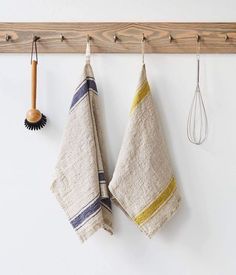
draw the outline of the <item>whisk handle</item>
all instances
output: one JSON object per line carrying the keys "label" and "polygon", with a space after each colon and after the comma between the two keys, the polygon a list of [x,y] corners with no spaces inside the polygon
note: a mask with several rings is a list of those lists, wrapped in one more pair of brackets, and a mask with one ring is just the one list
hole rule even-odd
{"label": "whisk handle", "polygon": [[200,56],[198,53],[197,58],[197,86],[199,86],[200,78]]}
{"label": "whisk handle", "polygon": [[31,71],[32,75],[31,82],[31,107],[32,109],[36,109],[36,98],[37,82],[37,62],[36,60],[32,60]]}

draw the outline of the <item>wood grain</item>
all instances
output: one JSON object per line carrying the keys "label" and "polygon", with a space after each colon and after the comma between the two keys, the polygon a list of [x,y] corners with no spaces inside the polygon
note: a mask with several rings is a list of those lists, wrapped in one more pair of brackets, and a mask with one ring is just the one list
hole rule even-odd
{"label": "wood grain", "polygon": [[[140,53],[141,49],[140,43],[142,38],[143,32],[147,40],[145,50],[146,53],[196,53],[196,36],[199,35],[201,39],[201,53],[236,53],[236,23],[167,23],[149,22],[145,23],[115,22],[98,22],[50,23],[0,23],[0,53],[29,53],[31,50],[31,46],[33,35],[41,36],[38,45],[38,51],[42,53],[84,53],[87,35],[92,36],[91,47],[93,53]],[[119,38],[116,43],[112,40],[115,34]],[[7,34],[11,37],[7,42],[5,38]],[[61,35],[66,39],[61,42]],[[228,39],[224,40],[227,33]],[[169,40],[170,34],[173,39]]]}

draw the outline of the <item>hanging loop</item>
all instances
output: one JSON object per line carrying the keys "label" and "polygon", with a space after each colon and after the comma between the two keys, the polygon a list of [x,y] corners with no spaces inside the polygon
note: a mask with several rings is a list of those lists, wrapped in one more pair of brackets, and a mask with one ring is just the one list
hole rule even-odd
{"label": "hanging loop", "polygon": [[[38,62],[38,58],[37,45],[37,41],[41,38],[37,36],[34,36],[33,39],[32,43],[31,56],[31,65],[32,63],[34,51],[35,53],[35,58],[36,62]],[[35,51],[34,50],[35,48]]]}
{"label": "hanging loop", "polygon": [[142,59],[142,63],[144,66],[145,62],[144,58],[145,50],[145,44],[147,39],[146,38],[144,34],[144,32],[142,38],[141,43],[141,47]]}
{"label": "hanging loop", "polygon": [[90,64],[91,49],[90,43],[91,39],[91,38],[88,34],[87,36],[86,51],[86,55],[85,53],[86,57],[86,63],[89,64]]}

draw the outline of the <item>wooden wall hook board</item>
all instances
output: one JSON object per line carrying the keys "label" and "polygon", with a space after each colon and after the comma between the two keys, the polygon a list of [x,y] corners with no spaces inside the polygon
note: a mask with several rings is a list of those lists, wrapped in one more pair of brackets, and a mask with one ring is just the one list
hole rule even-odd
{"label": "wooden wall hook board", "polygon": [[[196,49],[196,40],[192,38],[197,34],[205,42],[201,44],[201,53],[236,53],[236,47],[231,43],[225,43],[225,41],[233,41],[236,37],[236,22],[213,22],[209,23],[187,22],[184,23],[180,22],[175,23],[163,22],[66,22],[42,22],[34,22],[20,23],[14,22],[6,23],[2,22],[0,25],[0,37],[5,37],[6,33],[13,39],[0,39],[0,53],[31,53],[32,34],[36,34],[41,38],[38,47],[38,52],[43,53],[84,53],[84,48],[85,38],[89,34],[93,39],[92,49],[94,53],[140,53],[140,38],[144,33],[146,38],[148,37],[148,45],[145,50],[145,53],[195,53]],[[114,33],[116,42],[120,39],[122,43],[114,43]],[[65,37],[68,43],[61,43]],[[224,39],[226,33],[228,38]],[[15,43],[9,43],[10,40]],[[169,42],[175,41],[174,44]]]}

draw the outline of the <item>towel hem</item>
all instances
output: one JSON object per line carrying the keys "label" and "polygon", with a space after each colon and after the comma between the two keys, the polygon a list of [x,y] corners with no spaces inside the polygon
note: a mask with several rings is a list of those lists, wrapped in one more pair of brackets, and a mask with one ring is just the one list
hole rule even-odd
{"label": "towel hem", "polygon": [[113,235],[113,233],[112,228],[108,225],[103,223],[99,223],[98,221],[98,223],[94,225],[92,229],[88,230],[85,234],[82,234],[78,232],[76,232],[81,242],[83,243],[87,240],[88,240],[90,236],[91,236],[95,233],[100,229],[104,229],[105,230],[109,233],[111,234],[109,235]]}
{"label": "towel hem", "polygon": [[[131,221],[133,221],[138,228],[141,232],[145,233],[145,235],[151,239],[151,238],[164,224],[170,220],[172,216],[176,213],[180,205],[181,198],[180,195],[178,195],[177,202],[176,206],[170,211],[168,211],[163,219],[150,233],[145,230],[142,225],[143,224],[137,224],[134,220],[128,213],[125,209],[120,201],[112,191],[110,190],[112,194],[114,203],[122,210]],[[157,213],[157,212],[151,216],[154,217]]]}

